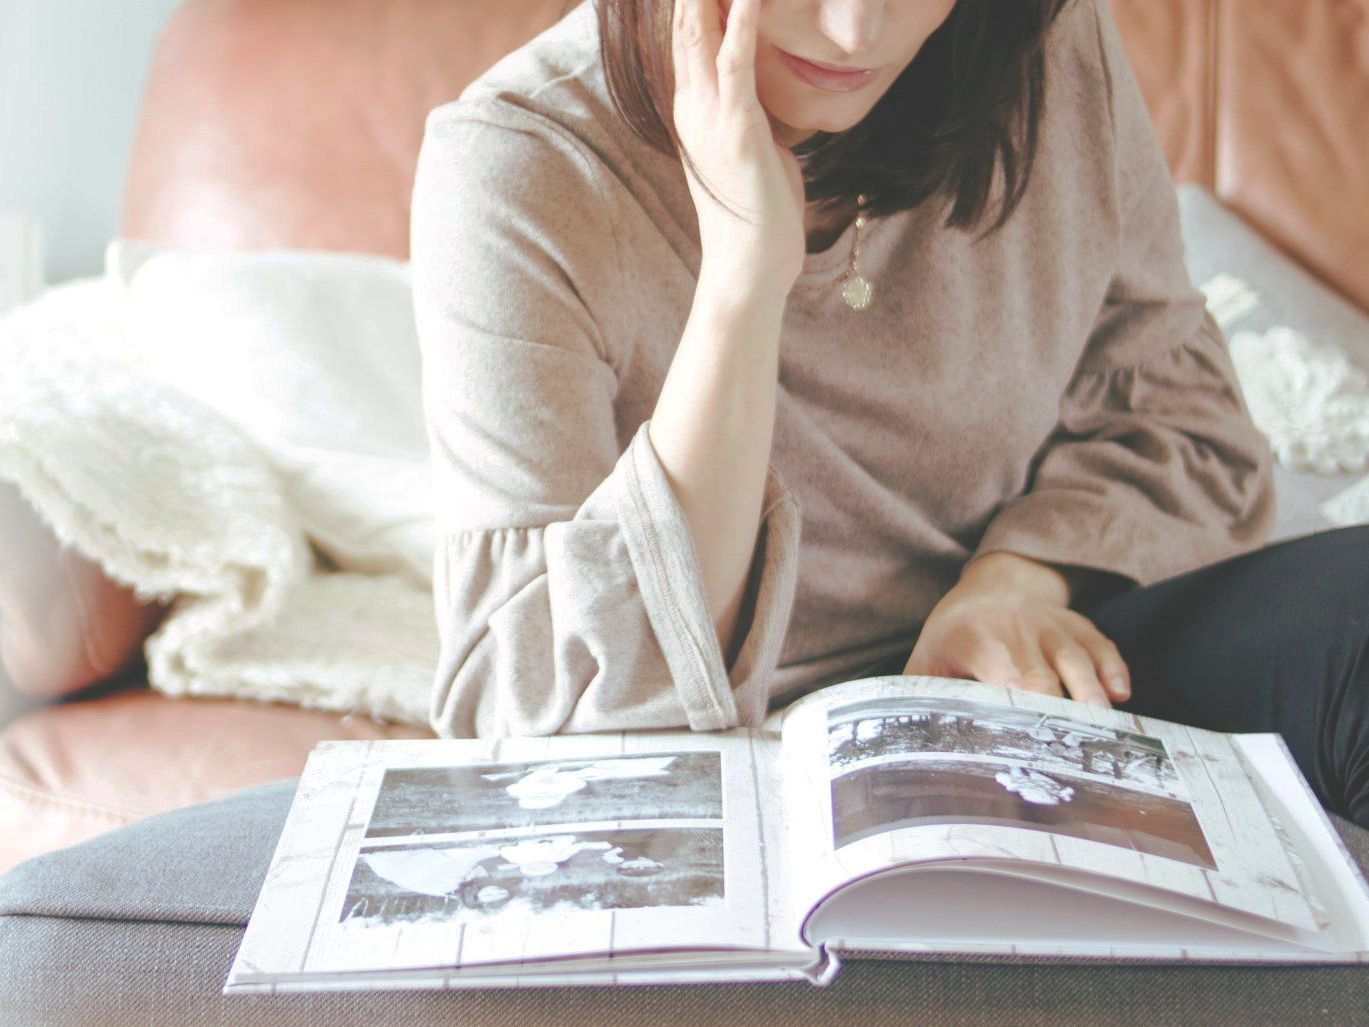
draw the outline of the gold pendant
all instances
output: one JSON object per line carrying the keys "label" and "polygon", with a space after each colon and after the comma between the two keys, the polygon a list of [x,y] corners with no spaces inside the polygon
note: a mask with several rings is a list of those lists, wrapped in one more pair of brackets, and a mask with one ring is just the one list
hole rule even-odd
{"label": "gold pendant", "polygon": [[855,310],[864,310],[870,305],[872,294],[872,287],[870,283],[858,274],[851,274],[847,279],[842,291],[843,297],[848,306]]}

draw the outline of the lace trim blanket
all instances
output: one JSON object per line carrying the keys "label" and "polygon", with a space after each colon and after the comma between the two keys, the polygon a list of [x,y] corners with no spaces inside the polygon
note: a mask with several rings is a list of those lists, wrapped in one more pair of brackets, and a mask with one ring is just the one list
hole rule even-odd
{"label": "lace trim blanket", "polygon": [[214,410],[142,374],[130,359],[122,291],[104,279],[82,279],[52,289],[0,321],[0,476],[15,483],[58,536],[147,600],[172,600],[172,610],[146,644],[150,684],[169,695],[240,696],[425,724],[438,644],[430,591],[398,575],[327,572],[321,569],[276,473],[246,433]]}
{"label": "lace trim blanket", "polygon": [[[1331,475],[1369,470],[1369,378],[1335,346],[1311,340],[1288,327],[1273,327],[1263,333],[1239,330],[1230,339],[1233,361],[1253,420],[1269,438],[1276,460],[1288,469]],[[1369,477],[1321,504],[1318,510],[1330,524],[1340,526],[1369,522]]]}

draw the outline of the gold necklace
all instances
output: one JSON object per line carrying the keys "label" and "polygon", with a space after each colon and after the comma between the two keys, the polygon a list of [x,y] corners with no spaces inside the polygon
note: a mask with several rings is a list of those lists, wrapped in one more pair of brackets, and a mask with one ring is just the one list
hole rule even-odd
{"label": "gold necklace", "polygon": [[[871,283],[860,274],[859,265],[861,231],[867,223],[864,208],[867,198],[865,194],[859,194],[858,199],[858,211],[854,223],[855,229],[851,251],[846,271],[842,278],[842,296],[849,308],[862,312],[870,306],[873,289]],[[830,283],[823,283],[819,285],[796,285],[790,290],[797,292],[809,292],[827,288]]]}
{"label": "gold necklace", "polygon": [[855,231],[851,255],[842,292],[844,300],[851,309],[859,311],[867,309],[872,299],[872,284],[860,275],[858,263],[859,259],[860,233],[866,222],[864,207],[866,200],[865,193],[858,196],[858,211],[855,221]]}

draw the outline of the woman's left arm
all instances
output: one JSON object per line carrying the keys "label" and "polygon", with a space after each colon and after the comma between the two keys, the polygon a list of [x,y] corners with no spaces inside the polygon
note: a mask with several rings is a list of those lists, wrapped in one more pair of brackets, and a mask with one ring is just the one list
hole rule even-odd
{"label": "woman's left arm", "polygon": [[1103,702],[1127,696],[1126,673],[1114,646],[1073,607],[1132,583],[1143,585],[1255,549],[1269,537],[1275,515],[1271,449],[1248,415],[1222,333],[1185,268],[1176,194],[1163,155],[1105,4],[1096,2],[1099,48],[1111,89],[1116,220],[1110,229],[1116,241],[1111,279],[1076,371],[1061,401],[1058,426],[1037,453],[1026,491],[1003,505],[990,521],[959,581],[929,615],[905,671],[992,680],[1040,691]]}
{"label": "woman's left arm", "polygon": [[[1130,584],[1144,585],[1254,549],[1267,539],[1276,515],[1269,444],[1249,418],[1219,329],[1203,311],[1193,337],[1174,346],[1158,340],[1159,355],[1143,364],[1080,368],[1063,399],[1058,427],[1037,455],[1028,489],[998,509],[956,584],[928,615],[904,672],[988,680],[1105,705],[1129,696],[1129,678],[1116,649],[1077,608]],[[1131,311],[1108,310],[1109,328],[1145,336],[1184,302],[1134,301]]]}

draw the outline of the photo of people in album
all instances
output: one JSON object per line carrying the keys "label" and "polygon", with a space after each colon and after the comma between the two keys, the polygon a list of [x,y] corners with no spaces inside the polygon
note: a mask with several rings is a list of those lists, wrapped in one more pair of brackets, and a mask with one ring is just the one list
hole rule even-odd
{"label": "photo of people in album", "polygon": [[355,925],[477,920],[497,912],[532,915],[565,911],[722,904],[724,897],[722,754],[716,751],[680,752],[455,766],[393,767],[383,772],[338,920]]}
{"label": "photo of people in album", "polygon": [[455,921],[475,919],[499,911],[520,911],[529,915],[560,911],[722,904],[724,897],[722,828],[655,828],[558,833],[434,845],[387,846],[364,851],[358,856],[340,920],[390,924],[406,921]]}
{"label": "photo of people in album", "polygon": [[724,815],[718,752],[686,752],[643,756],[626,755],[592,759],[493,764],[482,766],[402,768],[387,770],[365,835],[370,838],[631,819],[721,819]]}
{"label": "photo of people in album", "polygon": [[827,715],[828,761],[831,783],[834,847],[898,828],[945,823],[1003,825],[1086,839],[1208,868],[1217,866],[1175,763],[1162,741],[1145,735],[1027,709],[939,697],[865,701],[834,708]]}

